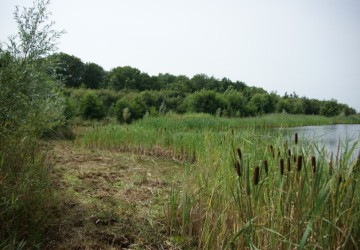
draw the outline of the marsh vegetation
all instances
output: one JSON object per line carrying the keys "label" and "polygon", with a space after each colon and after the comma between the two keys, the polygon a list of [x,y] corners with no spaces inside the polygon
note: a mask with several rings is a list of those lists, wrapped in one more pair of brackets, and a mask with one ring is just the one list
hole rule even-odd
{"label": "marsh vegetation", "polygon": [[16,8],[14,16],[20,31],[0,46],[0,249],[112,249],[117,248],[140,249],[290,249],[298,248],[358,249],[360,244],[359,158],[352,158],[360,140],[342,141],[343,149],[332,154],[324,145],[303,138],[296,131],[286,134],[276,128],[312,125],[339,124],[360,124],[360,118],[354,109],[333,99],[321,101],[287,93],[283,96],[225,78],[221,80],[201,74],[192,77],[176,76],[167,73],[152,77],[129,66],[115,68],[108,73],[94,63],[83,64],[79,58],[62,53],[54,54],[56,41],[63,33],[54,30],[47,11],[49,1],[39,0],[30,8]]}
{"label": "marsh vegetation", "polygon": [[95,127],[74,143],[88,148],[130,152],[138,154],[169,158],[183,163],[184,173],[180,186],[173,187],[169,197],[169,204],[166,209],[168,233],[176,243],[183,247],[210,249],[236,249],[244,247],[262,249],[319,247],[328,249],[345,248],[357,248],[359,244],[359,170],[359,160],[351,161],[351,156],[359,141],[346,145],[345,151],[340,155],[335,155],[327,151],[326,147],[308,141],[294,133],[287,136],[263,126],[267,118],[273,120],[275,125],[291,125],[291,117],[268,117],[264,119],[242,120],[227,120],[201,115],[190,115],[143,120],[128,126],[109,125],[104,127]]}

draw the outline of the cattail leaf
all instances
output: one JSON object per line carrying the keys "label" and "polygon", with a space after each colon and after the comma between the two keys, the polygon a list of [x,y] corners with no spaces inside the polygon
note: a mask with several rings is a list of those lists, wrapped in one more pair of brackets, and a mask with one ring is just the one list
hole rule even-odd
{"label": "cattail leaf", "polygon": [[304,249],[305,245],[310,234],[311,233],[314,221],[314,219],[317,215],[320,207],[322,207],[329,194],[331,183],[332,185],[333,179],[331,179],[326,185],[325,187],[321,189],[319,193],[315,202],[313,212],[312,210],[311,218],[305,230],[299,245],[299,249]]}

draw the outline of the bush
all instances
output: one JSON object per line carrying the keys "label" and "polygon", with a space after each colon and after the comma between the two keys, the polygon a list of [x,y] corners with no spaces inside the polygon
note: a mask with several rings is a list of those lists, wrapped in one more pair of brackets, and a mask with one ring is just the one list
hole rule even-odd
{"label": "bush", "polygon": [[135,120],[142,118],[143,118],[146,113],[146,106],[139,97],[131,100],[123,98],[119,100],[118,101],[115,106],[115,111],[116,117],[119,122],[123,122],[130,123]]}
{"label": "bush", "polygon": [[225,109],[227,105],[227,100],[222,96],[224,95],[219,94],[214,91],[206,90],[201,90],[203,91],[196,92],[187,96],[184,101],[185,104],[188,112],[205,113],[215,114],[216,112],[219,108],[224,109]]}
{"label": "bush", "polygon": [[77,111],[76,110],[76,106],[75,101],[73,97],[66,97],[65,100],[64,115],[66,120],[68,120],[73,119],[76,115]]}
{"label": "bush", "polygon": [[94,92],[88,92],[80,99],[79,110],[80,110],[80,114],[83,118],[88,119],[97,119],[99,120],[105,117],[105,111],[103,103]]}

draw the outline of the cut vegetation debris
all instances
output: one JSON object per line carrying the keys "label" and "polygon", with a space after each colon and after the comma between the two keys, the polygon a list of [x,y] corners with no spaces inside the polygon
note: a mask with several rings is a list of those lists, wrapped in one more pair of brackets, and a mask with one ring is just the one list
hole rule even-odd
{"label": "cut vegetation debris", "polygon": [[99,150],[93,151],[76,147],[71,142],[65,141],[52,142],[52,156],[54,164],[52,173],[59,206],[54,207],[54,215],[46,248],[55,249],[177,249],[170,238],[166,236],[167,229],[166,220],[166,210],[171,188],[178,186],[182,173],[182,166],[175,162],[157,158],[112,151]]}

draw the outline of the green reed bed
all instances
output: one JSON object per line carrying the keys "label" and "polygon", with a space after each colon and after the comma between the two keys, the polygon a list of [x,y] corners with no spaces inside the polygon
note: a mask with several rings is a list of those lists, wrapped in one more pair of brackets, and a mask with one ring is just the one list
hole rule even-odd
{"label": "green reed bed", "polygon": [[174,188],[170,196],[167,210],[169,233],[179,244],[189,248],[212,249],[240,249],[245,248],[272,249],[315,248],[335,249],[339,248],[354,249],[359,248],[360,222],[359,162],[350,160],[356,144],[349,145],[341,155],[332,157],[325,149],[299,138],[295,139],[294,135],[284,136],[278,132],[257,127],[247,128],[233,124],[233,120],[198,116],[192,118],[188,116],[168,118],[147,119],[128,126],[111,125],[94,129],[85,134],[83,138],[77,140],[78,144],[89,147],[133,151],[161,156],[171,157],[185,162],[185,172],[181,188]]}
{"label": "green reed bed", "polygon": [[164,117],[150,117],[137,121],[136,124],[153,129],[163,129],[165,128],[173,131],[186,130],[224,130],[234,128],[251,128],[258,127],[262,128],[285,127],[292,127],[314,125],[347,124],[360,124],[360,116],[345,116],[331,117],[302,115],[280,114],[270,114],[259,117],[239,118],[231,118],[215,117],[208,114],[200,114],[202,113],[179,115],[170,113]]}

